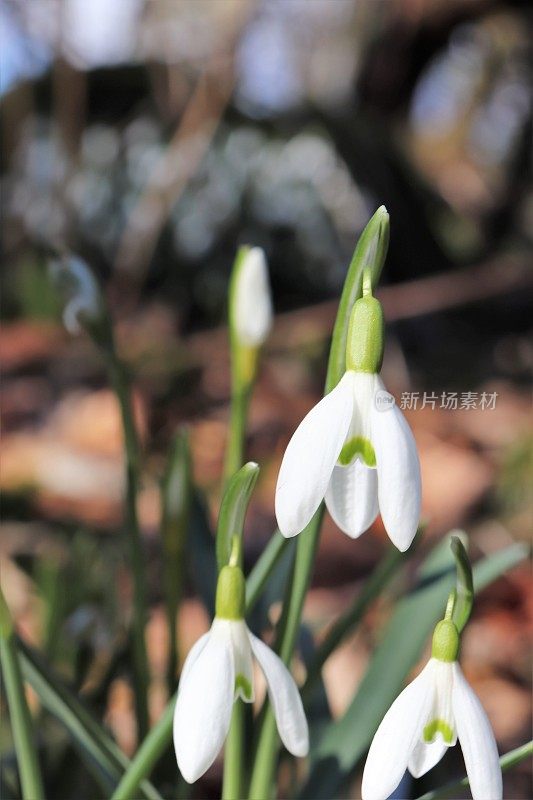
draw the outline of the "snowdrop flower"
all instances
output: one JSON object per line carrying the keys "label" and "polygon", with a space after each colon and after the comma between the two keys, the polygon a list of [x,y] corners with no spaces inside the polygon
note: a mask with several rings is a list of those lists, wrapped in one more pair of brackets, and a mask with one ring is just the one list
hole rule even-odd
{"label": "snowdrop flower", "polygon": [[231,323],[241,345],[252,348],[256,348],[262,345],[268,336],[272,323],[272,305],[265,254],[261,247],[242,248],[242,255],[238,260],[232,277],[231,296]]}
{"label": "snowdrop flower", "polygon": [[239,567],[229,565],[221,570],[217,587],[216,614],[210,630],[199,639],[190,651],[183,668],[174,715],[174,744],[178,766],[185,780],[191,783],[197,780],[213,763],[223,744],[229,729],[233,704],[238,697],[250,704],[254,699],[252,656],[258,661],[265,677],[280,736],[285,746],[293,755],[303,757],[308,753],[308,727],[298,689],[289,671],[274,652],[250,632],[243,618],[245,590],[244,577]]}
{"label": "snowdrop flower", "polygon": [[380,512],[389,537],[402,552],[410,546],[416,532],[420,516],[421,490],[419,460],[413,435],[403,415],[384,386],[379,374],[383,353],[383,317],[380,303],[371,294],[369,282],[365,282],[362,298],[354,303],[347,340],[346,372],[336,387],[311,410],[294,433],[285,452],[277,482],[275,505],[279,529],[286,538],[296,535],[308,524],[324,498],[328,509],[336,524],[354,539],[368,529]]}
{"label": "snowdrop flower", "polygon": [[502,778],[496,743],[487,717],[477,697],[467,682],[457,661],[459,635],[453,621],[445,619],[436,626],[433,640],[432,657],[417,678],[403,690],[383,719],[373,739],[364,770],[362,786],[362,800],[386,800],[399,784],[407,768],[414,777],[421,777],[439,762],[448,748],[460,742],[474,800],[502,800]]}
{"label": "snowdrop flower", "polygon": [[80,333],[82,323],[98,322],[102,313],[102,299],[99,287],[93,274],[84,261],[76,256],[69,256],[59,261],[51,262],[51,274],[53,279],[64,293],[67,299],[63,313],[63,321],[66,328],[73,335]]}

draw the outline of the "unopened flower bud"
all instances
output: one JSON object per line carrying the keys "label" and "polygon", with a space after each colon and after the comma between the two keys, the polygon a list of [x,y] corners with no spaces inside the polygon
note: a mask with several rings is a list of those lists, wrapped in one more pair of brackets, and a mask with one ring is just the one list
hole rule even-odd
{"label": "unopened flower bud", "polygon": [[262,345],[267,337],[272,323],[272,305],[265,254],[260,247],[246,248],[236,266],[232,283],[231,324],[240,344],[247,347],[256,348]]}

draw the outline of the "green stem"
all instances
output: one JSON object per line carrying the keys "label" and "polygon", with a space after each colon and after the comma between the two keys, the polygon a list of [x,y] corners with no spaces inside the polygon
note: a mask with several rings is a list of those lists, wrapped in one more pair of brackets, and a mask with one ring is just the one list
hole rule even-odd
{"label": "green stem", "polygon": [[[457,791],[469,786],[469,780],[467,776],[461,779],[450,783],[422,795],[416,800],[439,800],[443,798],[457,797]],[[509,752],[500,757],[500,766],[503,772],[508,770],[530,757],[533,753],[533,740]]]}
{"label": "green stem", "polygon": [[[300,620],[306,593],[310,582],[325,507],[321,504],[308,526],[299,534],[292,580],[288,582],[284,604],[284,614],[280,634],[281,643],[279,654],[286,665],[290,663],[300,625]],[[251,800],[266,800],[271,797],[275,783],[274,778],[275,765],[279,743],[279,739],[272,707],[268,704],[263,720],[258,742],[254,767],[251,779],[249,796]]]}
{"label": "green stem", "polygon": [[142,540],[136,505],[138,492],[140,449],[134,421],[129,381],[124,366],[119,359],[113,345],[106,352],[108,368],[111,382],[119,402],[123,430],[126,459],[126,469],[125,524],[130,553],[130,562],[133,578],[133,618],[132,622],[134,661],[134,683],[135,701],[138,731],[138,739],[142,740],[148,731],[149,723],[147,700],[149,676],[145,637],[145,629],[147,609],[146,599],[144,558],[142,550]]}
{"label": "green stem", "polygon": [[249,386],[234,386],[232,393],[230,415],[229,439],[226,448],[223,475],[223,483],[225,487],[233,475],[243,465],[246,422],[248,409],[251,392]]}
{"label": "green stem", "polygon": [[234,703],[230,727],[225,747],[222,800],[241,800],[243,793],[244,772],[243,767],[243,751],[245,716],[245,705],[239,697]]}
{"label": "green stem", "polygon": [[[231,722],[225,746],[222,800],[240,800],[243,796],[244,770],[243,765],[245,712],[244,703],[239,698],[234,704]],[[247,413],[251,394],[251,386],[242,386],[234,377],[231,404],[229,438],[226,450],[224,466],[223,480],[226,487],[232,477],[240,468],[243,462]]]}
{"label": "green stem", "polygon": [[246,604],[247,614],[254,607],[258,600],[264,587],[268,580],[273,570],[289,545],[291,540],[284,537],[277,529],[270,539],[254,566],[250,572],[246,581]]}
{"label": "green stem", "polygon": [[150,773],[156,763],[168,746],[172,725],[175,701],[175,696],[165,709],[161,718],[146,737],[112,796],[111,800],[130,800],[138,795],[137,791],[142,782]]}
{"label": "green stem", "polygon": [[9,709],[12,732],[17,759],[23,800],[41,800],[44,796],[43,784],[35,745],[30,713],[27,705],[15,638],[9,610],[0,589],[0,659]]}
{"label": "green stem", "polygon": [[178,661],[177,618],[183,590],[183,573],[185,544],[191,499],[190,457],[187,436],[183,431],[176,435],[172,448],[162,486],[162,523],[161,527],[164,558],[163,563],[163,572],[167,620],[169,635],[169,654],[167,674],[167,681],[170,695],[176,688]]}

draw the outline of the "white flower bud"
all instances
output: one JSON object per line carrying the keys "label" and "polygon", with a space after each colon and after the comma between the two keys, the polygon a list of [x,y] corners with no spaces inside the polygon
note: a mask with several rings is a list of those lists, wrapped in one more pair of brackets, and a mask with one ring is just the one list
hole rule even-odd
{"label": "white flower bud", "polygon": [[258,347],[263,344],[269,333],[272,323],[272,305],[267,266],[264,251],[258,247],[253,247],[247,251],[237,267],[232,289],[232,325],[241,344],[250,347]]}

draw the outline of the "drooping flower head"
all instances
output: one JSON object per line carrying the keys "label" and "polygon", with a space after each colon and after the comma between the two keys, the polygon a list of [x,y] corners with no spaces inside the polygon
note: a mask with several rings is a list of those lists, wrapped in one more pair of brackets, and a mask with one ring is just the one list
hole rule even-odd
{"label": "drooping flower head", "polygon": [[276,491],[276,515],[280,530],[287,538],[296,535],[307,525],[323,500],[337,525],[353,539],[369,528],[380,512],[389,537],[402,552],[409,547],[416,532],[420,516],[421,490],[419,460],[413,435],[403,415],[384,386],[379,374],[383,356],[383,317],[381,305],[372,295],[370,280],[366,279],[363,289],[363,297],[356,301],[351,314],[346,351],[346,372],[336,387],[308,413],[290,440],[281,465]]}
{"label": "drooping flower head", "polygon": [[241,568],[231,564],[222,568],[217,586],[216,613],[210,631],[202,636],[191,649],[182,671],[174,715],[174,744],[178,766],[184,778],[190,783],[194,782],[211,766],[220,750],[228,733],[234,701],[239,697],[249,704],[254,700],[253,656],[257,660],[264,674],[279,733],[286,748],[295,756],[304,757],[308,751],[308,727],[299,693],[291,674],[276,654],[249,630],[244,620],[245,583]]}
{"label": "drooping flower head", "polygon": [[373,739],[363,773],[362,800],[385,800],[398,786],[407,768],[414,777],[421,777],[440,761],[448,748],[460,743],[471,788],[473,800],[502,800],[502,779],[496,743],[490,724],[478,699],[466,680],[457,659],[459,644],[459,633],[451,619],[444,619],[436,626],[433,638],[432,657],[417,678],[403,690],[383,719]]}
{"label": "drooping flower head", "polygon": [[66,328],[73,335],[80,333],[82,327],[98,325],[101,321],[103,310],[103,301],[100,289],[93,273],[82,259],[74,255],[69,255],[50,263],[50,269],[51,275],[65,299],[65,304],[63,314],[63,321]]}

